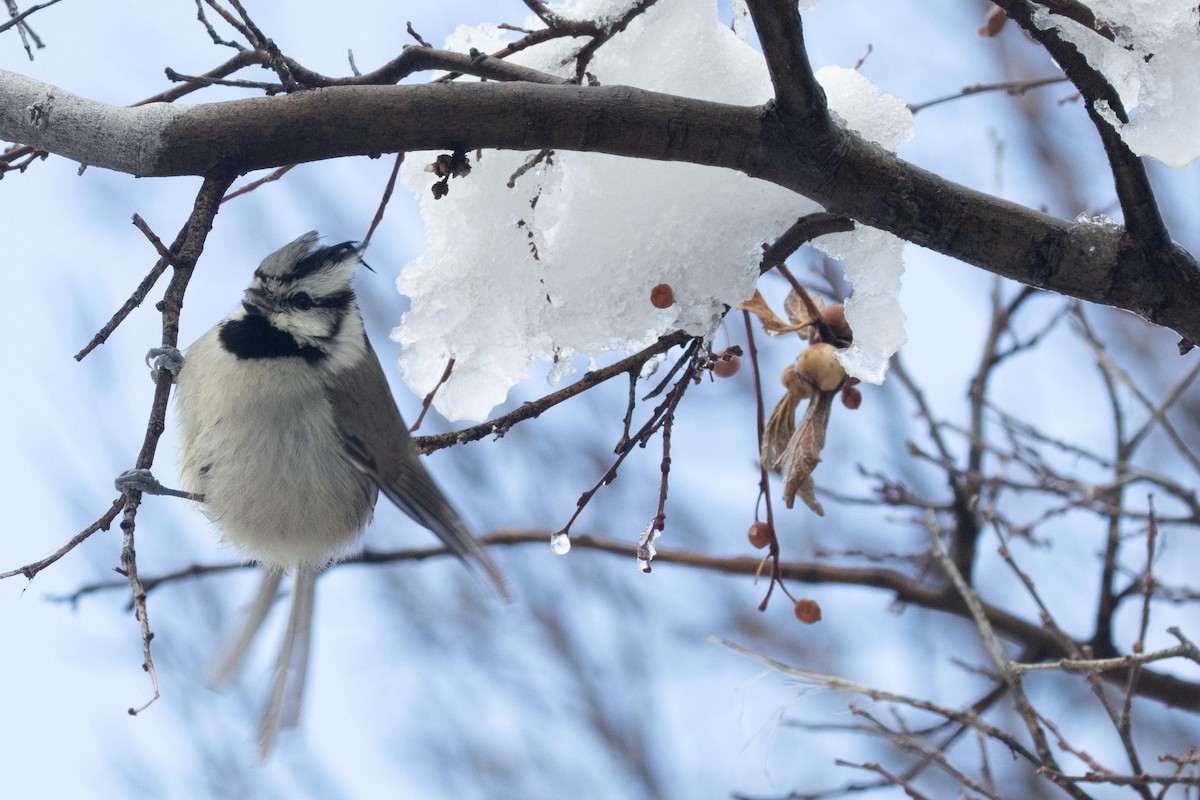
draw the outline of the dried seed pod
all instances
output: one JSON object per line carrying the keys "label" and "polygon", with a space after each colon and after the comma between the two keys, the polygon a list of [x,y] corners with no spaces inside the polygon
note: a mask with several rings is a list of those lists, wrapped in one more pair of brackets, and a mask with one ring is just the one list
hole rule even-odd
{"label": "dried seed pod", "polygon": [[835,357],[836,347],[827,343],[816,343],[805,349],[797,359],[795,368],[801,377],[807,380],[821,392],[832,392],[840,388],[846,377],[845,370]]}
{"label": "dried seed pod", "polygon": [[831,410],[832,392],[820,392],[812,398],[805,413],[799,422],[785,448],[777,457],[776,466],[784,478],[784,501],[788,508],[792,508],[798,496],[810,509],[820,516],[824,515],[823,507],[815,496],[815,486],[812,480],[812,473],[820,462]]}
{"label": "dried seed pod", "polygon": [[[763,467],[774,472],[780,472],[779,461],[793,436],[796,428],[796,414],[799,404],[805,398],[799,394],[789,391],[778,402],[766,424],[760,450],[760,457]],[[811,390],[803,380],[796,376],[795,380],[798,385],[803,385],[811,395]],[[790,366],[788,370],[794,374],[794,370]]]}
{"label": "dried seed pod", "polygon": [[813,393],[813,386],[798,374],[793,364],[786,367],[781,376],[781,382],[787,390],[789,396],[798,401],[811,397]]}
{"label": "dried seed pod", "polygon": [[810,305],[820,314],[823,304],[822,299],[818,296],[810,295],[807,303],[793,288],[786,297],[784,303],[784,310],[791,323],[795,326],[803,327],[811,324],[815,318],[810,311]]}

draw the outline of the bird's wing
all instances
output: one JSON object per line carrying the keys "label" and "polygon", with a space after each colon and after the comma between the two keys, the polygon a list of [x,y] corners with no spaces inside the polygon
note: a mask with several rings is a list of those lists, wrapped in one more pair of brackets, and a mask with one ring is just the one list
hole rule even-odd
{"label": "bird's wing", "polygon": [[353,367],[339,374],[335,382],[327,391],[348,457],[360,469],[372,476],[384,494],[411,518],[437,535],[453,553],[465,560],[470,556],[484,569],[503,595],[507,596],[502,576],[482,546],[471,535],[457,513],[420,462],[417,450],[392,396],[377,356],[367,340],[365,356]]}

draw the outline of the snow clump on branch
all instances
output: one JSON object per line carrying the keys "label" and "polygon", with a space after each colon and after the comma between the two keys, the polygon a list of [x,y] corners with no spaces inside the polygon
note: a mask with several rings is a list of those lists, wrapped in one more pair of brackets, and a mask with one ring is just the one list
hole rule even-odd
{"label": "snow clump on branch", "polygon": [[[763,243],[773,241],[801,216],[823,210],[815,202],[782,188],[733,171],[691,164],[637,160],[595,153],[558,151],[537,161],[534,153],[485,151],[466,178],[453,181],[445,198],[433,200],[425,167],[437,154],[409,154],[401,174],[404,185],[420,197],[427,242],[424,253],[404,268],[397,287],[412,303],[392,337],[404,345],[400,359],[401,378],[419,395],[425,395],[443,375],[448,357],[455,357],[453,375],[437,392],[435,406],[449,420],[483,419],[540,360],[549,363],[550,384],[573,372],[576,354],[592,359],[607,351],[637,351],[674,329],[705,337],[717,329],[725,306],[736,306],[754,294]],[[661,0],[600,49],[587,69],[604,85],[625,85],[730,104],[759,105],[772,98],[771,84],[762,55],[718,21],[716,2]],[[846,305],[856,342],[844,355],[847,371],[868,382],[882,381],[888,358],[904,342],[903,315],[896,300],[902,268],[899,239],[861,226],[854,233],[820,238],[814,244],[843,259],[856,296]],[[826,69],[819,73],[833,111],[848,126],[892,149],[911,136],[911,118],[902,101],[882,94],[852,70]],[[580,40],[558,39],[513,55],[512,61],[562,76],[572,75]],[[513,39],[513,32],[490,25],[458,29],[446,42],[447,50],[495,52]],[[675,302],[663,309],[650,302],[653,287],[670,285]],[[589,13],[628,7],[627,0],[586,0]]]}

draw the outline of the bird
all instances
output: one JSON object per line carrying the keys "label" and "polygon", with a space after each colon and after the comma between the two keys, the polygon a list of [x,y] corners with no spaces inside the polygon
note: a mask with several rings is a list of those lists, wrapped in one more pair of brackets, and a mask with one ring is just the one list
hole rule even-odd
{"label": "bird", "polygon": [[500,571],[425,469],[388,386],[381,364],[367,337],[351,282],[363,263],[361,246],[351,241],[321,247],[317,231],[310,231],[262,259],[238,308],[188,346],[175,379],[175,400],[180,433],[182,483],[228,543],[244,558],[262,565],[263,577],[242,628],[213,667],[213,681],[220,685],[233,675],[272,606],[286,574],[295,575],[290,614],[258,734],[260,757],[267,758],[281,730],[298,726],[311,644],[316,581],[320,571],[356,546],[370,520],[380,492],[422,526],[436,534],[453,554],[482,568],[504,598],[508,594]]}

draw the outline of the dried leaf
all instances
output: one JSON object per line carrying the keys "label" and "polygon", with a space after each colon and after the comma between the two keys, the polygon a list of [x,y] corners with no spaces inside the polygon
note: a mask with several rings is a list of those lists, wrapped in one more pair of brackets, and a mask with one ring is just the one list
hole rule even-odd
{"label": "dried leaf", "polygon": [[786,324],[770,309],[760,292],[756,290],[754,296],[740,305],[739,309],[751,312],[757,316],[765,331],[770,335],[779,335],[783,333],[796,332],[808,326],[807,324],[799,326]]}
{"label": "dried leaf", "polygon": [[820,503],[816,501],[813,486],[805,487],[806,482],[811,484],[811,475],[819,463],[826,436],[834,392],[820,392],[812,400],[779,460],[779,465],[784,477],[784,500],[788,508],[792,508],[797,494],[818,516],[824,513]]}
{"label": "dried leaf", "polygon": [[815,321],[824,304],[819,296],[809,296],[810,307],[818,313],[813,314],[808,303],[793,289],[789,293],[785,299],[784,308],[787,316],[791,322],[797,329],[807,327]]}
{"label": "dried leaf", "polygon": [[800,486],[797,495],[805,504],[811,510],[819,516],[823,517],[825,513],[823,506],[815,495],[815,483],[810,474]]}
{"label": "dried leaf", "polygon": [[993,6],[986,18],[985,23],[977,32],[981,37],[994,37],[999,35],[1007,20],[1005,12],[999,7]]}
{"label": "dried leaf", "polygon": [[761,464],[770,471],[779,473],[779,462],[795,431],[795,414],[801,399],[789,391],[777,404],[766,425],[760,449]]}

